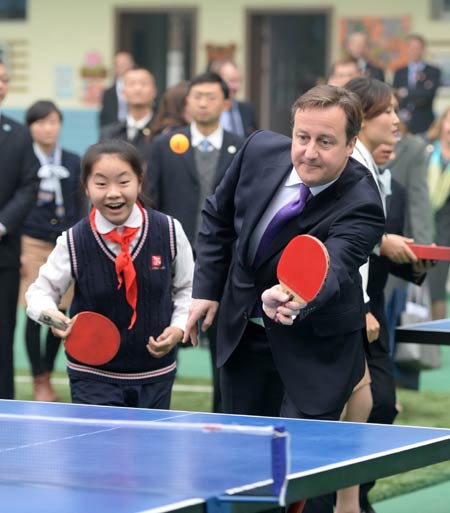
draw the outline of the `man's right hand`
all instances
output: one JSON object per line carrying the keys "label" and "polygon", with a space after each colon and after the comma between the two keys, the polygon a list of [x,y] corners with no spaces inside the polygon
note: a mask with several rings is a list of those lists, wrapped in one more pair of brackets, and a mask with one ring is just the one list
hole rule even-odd
{"label": "man's right hand", "polygon": [[205,332],[212,325],[220,303],[217,301],[202,299],[193,299],[190,306],[188,319],[186,325],[182,342],[186,343],[190,340],[195,347],[198,343],[198,331],[197,324],[200,319],[204,317],[201,327],[202,332]]}
{"label": "man's right hand", "polygon": [[261,297],[262,303],[262,307],[266,315],[276,322],[285,325],[292,325],[295,318],[300,312],[300,310],[306,306],[306,302],[302,301],[302,302],[292,300],[291,296],[283,291],[280,285],[276,285],[264,291]]}

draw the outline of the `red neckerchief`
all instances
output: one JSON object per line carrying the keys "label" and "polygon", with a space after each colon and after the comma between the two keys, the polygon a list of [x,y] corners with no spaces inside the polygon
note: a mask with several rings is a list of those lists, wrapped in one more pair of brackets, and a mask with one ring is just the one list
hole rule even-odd
{"label": "red neckerchief", "polygon": [[[116,256],[115,263],[116,273],[118,281],[118,289],[120,289],[124,280],[126,291],[126,299],[128,303],[133,310],[131,321],[128,329],[130,330],[135,323],[137,315],[136,311],[137,299],[137,288],[136,273],[132,259],[129,251],[131,242],[135,237],[139,230],[139,228],[124,227],[122,234],[119,234],[116,228],[106,234],[99,234],[108,241],[120,244],[120,253]],[[95,214],[97,209],[93,206],[89,217],[92,228],[98,233],[95,221]],[[140,209],[142,213],[142,207],[136,203]]]}

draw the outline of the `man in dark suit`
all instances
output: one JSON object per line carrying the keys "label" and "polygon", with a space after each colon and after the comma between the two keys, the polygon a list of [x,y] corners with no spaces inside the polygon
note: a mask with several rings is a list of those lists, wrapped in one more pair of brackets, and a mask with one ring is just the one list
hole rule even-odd
{"label": "man in dark suit", "polygon": [[[177,218],[182,224],[191,244],[195,247],[201,208],[206,197],[213,193],[243,142],[242,138],[223,129],[220,124],[220,115],[229,106],[229,93],[226,83],[215,73],[208,72],[195,77],[190,81],[187,99],[187,108],[193,120],[190,125],[157,137],[151,143],[148,165],[148,175],[151,198],[158,209]],[[175,133],[185,136],[187,144],[183,152],[178,152],[171,143]]]}
{"label": "man in dark suit", "polygon": [[242,79],[240,70],[232,61],[224,61],[217,66],[217,72],[227,84],[229,89],[231,102],[229,109],[223,112],[221,116],[221,124],[225,129],[242,137],[246,137],[257,129],[256,115],[253,107],[251,103],[244,101],[238,101],[236,98],[242,84]]}
{"label": "man in dark suit", "polygon": [[384,70],[371,62],[369,56],[369,45],[367,33],[358,31],[350,34],[348,37],[346,44],[346,51],[349,56],[357,60],[359,70],[361,75],[377,79],[383,81],[385,80]]}
{"label": "man in dark suit", "polygon": [[[157,137],[151,142],[148,166],[148,177],[150,188],[150,195],[156,208],[177,218],[181,223],[193,247],[195,247],[201,211],[205,198],[211,194],[220,182],[236,153],[243,143],[243,138],[224,130],[220,124],[220,114],[229,107],[229,92],[226,83],[215,73],[208,72],[195,77],[190,81],[187,99],[187,108],[193,120],[191,125]],[[215,364],[215,325],[208,333],[212,357],[214,382],[213,411],[220,411],[220,401],[217,370]],[[180,150],[174,144],[176,137],[184,139],[185,147]]]}
{"label": "man in dark suit", "polygon": [[99,115],[99,121],[100,127],[119,121],[125,121],[127,113],[127,103],[123,91],[123,77],[126,72],[134,67],[135,63],[131,54],[127,52],[118,52],[115,56],[114,60],[115,68],[115,82],[108,88],[103,93],[101,109]]}
{"label": "man in dark suit", "polygon": [[434,99],[441,81],[441,70],[434,66],[427,64],[424,60],[424,54],[426,46],[426,41],[422,36],[415,34],[411,34],[407,39],[409,58],[409,65],[396,70],[394,75],[393,86],[397,93],[400,110],[399,115],[403,122],[407,125],[409,132],[414,134],[419,133],[424,133],[430,126],[434,119],[433,106]]}
{"label": "man in dark suit", "polygon": [[125,121],[112,123],[103,127],[101,131],[101,140],[116,138],[123,139],[132,143],[137,149],[144,164],[148,157],[149,142],[151,138],[152,132],[151,128],[154,117],[153,105],[157,92],[153,75],[146,68],[134,68],[125,72],[124,79],[124,86],[123,91],[128,107],[128,112]]}
{"label": "man in dark suit", "polygon": [[[356,96],[344,89],[324,85],[313,88],[298,99],[293,106],[293,140],[275,133],[263,131],[250,136],[233,162],[215,193],[205,204],[198,241],[192,304],[184,338],[196,341],[197,321],[204,317],[202,329],[207,329],[218,311],[217,361],[221,374],[221,388],[224,411],[230,413],[283,416],[297,418],[338,419],[345,403],[364,372],[364,355],[362,330],[365,325],[365,313],[359,269],[381,237],[384,229],[383,207],[375,182],[366,168],[350,158],[362,120],[360,104]],[[276,267],[283,249],[294,236],[307,233],[315,236],[325,243],[330,256],[330,269],[324,286],[317,298],[305,305],[290,301],[277,284]],[[278,211],[295,199],[297,205],[306,188],[309,195],[303,210],[286,221],[269,241],[266,235]],[[328,497],[309,501],[306,511],[332,512],[332,500]],[[262,241],[267,244],[261,252]]]}
{"label": "man in dark suit", "polygon": [[[0,399],[14,399],[14,391],[13,344],[16,319],[16,310],[19,286],[20,252],[20,227],[22,222],[35,202],[38,183],[37,173],[38,163],[34,155],[30,134],[25,127],[1,113],[0,118],[0,169],[2,185],[0,189],[0,337]],[[0,61],[0,103],[2,103],[8,91],[9,78],[4,64]]]}

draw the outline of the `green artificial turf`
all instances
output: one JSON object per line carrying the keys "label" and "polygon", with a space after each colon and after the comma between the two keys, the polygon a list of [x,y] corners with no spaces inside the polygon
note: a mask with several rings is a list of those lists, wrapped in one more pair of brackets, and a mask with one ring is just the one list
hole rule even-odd
{"label": "green artificial turf", "polygon": [[[450,428],[450,394],[434,392],[418,392],[400,389],[397,394],[402,410],[396,420],[396,424],[445,428]],[[370,494],[372,502],[383,500],[436,484],[450,479],[450,460],[441,463],[385,478],[378,480],[375,487]]]}

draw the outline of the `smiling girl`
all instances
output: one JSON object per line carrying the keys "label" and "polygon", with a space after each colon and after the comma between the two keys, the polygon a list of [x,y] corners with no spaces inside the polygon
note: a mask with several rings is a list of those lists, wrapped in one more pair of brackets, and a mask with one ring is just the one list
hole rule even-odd
{"label": "smiling girl", "polygon": [[[38,278],[26,292],[27,314],[37,321],[43,310],[52,310],[55,316],[67,323],[71,320],[57,310],[56,305],[72,281],[75,281],[75,294],[70,310],[71,317],[82,311],[94,311],[106,316],[115,323],[121,334],[121,348],[113,361],[98,367],[84,365],[68,356],[68,371],[73,402],[80,403],[166,409],[170,407],[170,397],[176,369],[176,345],[182,338],[191,296],[193,265],[192,249],[179,222],[166,215],[149,208],[144,208],[138,198],[142,188],[143,172],[138,153],[130,143],[118,140],[109,140],[90,146],[82,160],[81,182],[93,208],[88,216],[58,238],[56,247],[40,270]],[[71,331],[70,327],[64,331],[53,328],[55,335],[65,338]]]}

